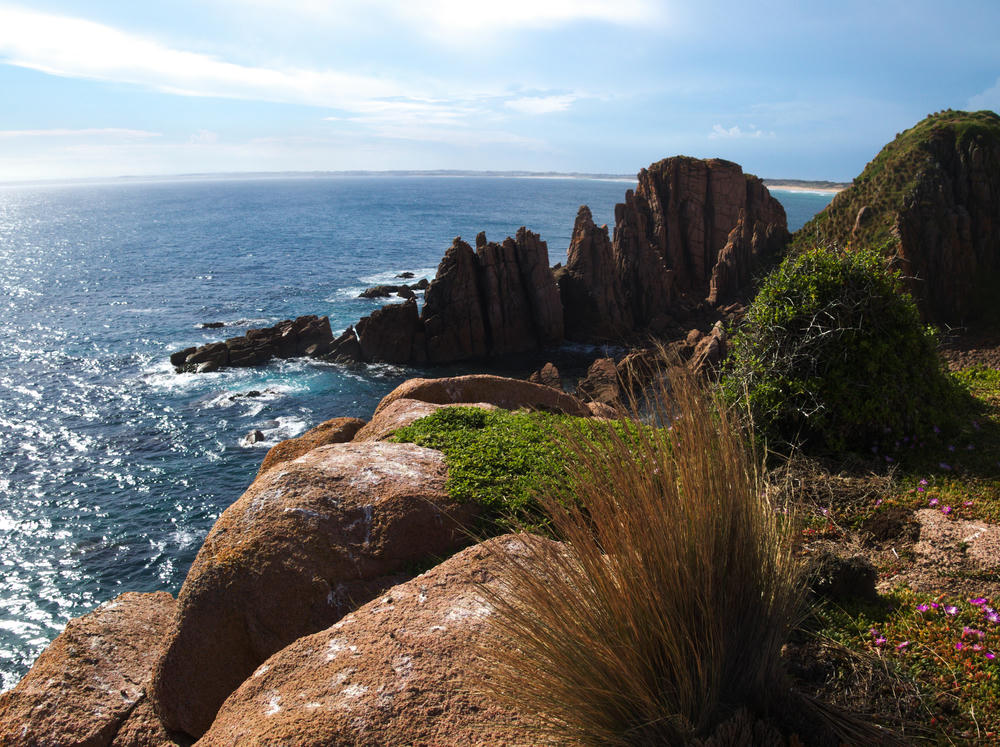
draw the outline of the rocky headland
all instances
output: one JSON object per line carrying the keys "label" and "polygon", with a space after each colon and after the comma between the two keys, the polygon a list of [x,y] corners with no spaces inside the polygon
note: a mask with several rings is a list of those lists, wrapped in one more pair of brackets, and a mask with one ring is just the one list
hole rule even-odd
{"label": "rocky headland", "polygon": [[758,177],[744,173],[738,164],[718,159],[702,160],[678,156],[657,162],[638,173],[638,184],[615,209],[615,227],[596,226],[586,205],[579,209],[565,267],[550,268],[547,243],[525,227],[498,244],[479,233],[474,248],[457,237],[442,259],[434,279],[425,289],[422,309],[411,295],[413,286],[388,286],[370,290],[374,297],[403,290],[407,302],[387,305],[358,321],[334,340],[327,318],[302,317],[222,342],[178,351],[170,357],[177,370],[211,371],[230,365],[257,365],[278,356],[305,355],[333,360],[425,365],[494,360],[514,354],[555,348],[565,340],[584,342],[621,342],[655,336],[681,339],[696,321],[719,319],[721,309],[745,299],[755,270],[782,251],[789,238],[784,210]]}
{"label": "rocky headland", "polygon": [[[460,405],[491,413],[520,410],[562,414],[590,425],[618,415],[632,383],[657,368],[655,355],[639,350],[620,360],[598,358],[570,395],[556,366],[547,363],[527,381],[484,375],[409,380],[384,397],[368,421],[337,417],[270,449],[248,491],[224,511],[206,538],[179,593],[124,594],[68,624],[16,687],[0,695],[0,744],[139,747],[189,745],[534,744],[536,733],[524,715],[470,687],[468,675],[477,665],[499,561],[545,539],[510,534],[473,542],[489,509],[482,501],[457,499],[448,488],[454,472],[440,449],[392,440],[402,428]],[[574,341],[626,341],[648,334],[671,337],[670,350],[696,372],[708,371],[726,355],[726,327],[684,322],[731,316],[750,293],[753,271],[782,251],[788,240],[783,211],[759,180],[725,161],[672,158],[651,165],[616,210],[614,230],[596,226],[585,206],[577,214],[566,266],[551,269],[545,243],[525,228],[498,245],[478,236],[475,249],[458,238],[447,252],[419,310],[415,298],[382,308],[334,338],[326,318],[302,317],[222,342],[177,352],[170,361],[181,370],[208,371],[303,355],[343,360],[428,364],[489,359]],[[988,319],[984,284],[1000,266],[1000,116],[943,112],[897,137],[849,188],[796,237],[796,244],[824,241],[852,247],[890,245],[908,273],[927,317],[942,320]],[[942,595],[961,588],[963,616],[1000,591],[996,582],[995,463],[1000,456],[1000,426],[995,407],[969,437],[967,473],[960,474],[956,453],[928,479],[831,474],[814,465],[784,481],[806,496],[820,520],[803,530],[802,548],[855,553],[843,584],[823,570],[822,581],[844,599],[905,582],[918,591]],[[811,641],[789,644],[790,672],[860,713],[889,697],[888,716],[898,718],[914,697],[914,683],[884,680],[885,660],[894,654],[873,629],[863,653],[877,653],[879,666],[865,670],[856,654]],[[912,708],[956,719],[962,695],[954,668],[947,669],[948,695]],[[738,711],[725,734],[703,744],[765,743],[753,723],[740,725]],[[960,608],[906,629],[916,636]],[[968,625],[947,651],[972,648]],[[894,655],[919,647],[900,632]],[[993,472],[975,471],[981,457]],[[789,744],[769,732],[766,743]]]}

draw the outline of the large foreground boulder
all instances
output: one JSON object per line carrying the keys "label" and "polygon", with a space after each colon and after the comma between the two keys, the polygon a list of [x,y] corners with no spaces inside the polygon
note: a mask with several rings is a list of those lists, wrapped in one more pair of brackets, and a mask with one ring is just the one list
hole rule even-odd
{"label": "large foreground boulder", "polygon": [[504,552],[519,552],[521,537],[507,535],[467,549],[432,570],[390,590],[322,632],[298,640],[268,659],[226,701],[209,731],[198,744],[207,747],[257,744],[310,746],[455,745],[537,745],[537,736],[520,721],[518,714],[480,691],[476,684],[477,672],[483,670],[478,657],[491,609],[482,592],[483,586],[495,588],[495,572]]}
{"label": "large foreground boulder", "polygon": [[162,650],[164,637],[173,621],[175,602],[169,593],[163,592],[145,594],[131,592],[123,594],[81,617],[70,621],[63,632],[46,648],[27,675],[11,690],[0,695],[0,744],[10,747],[64,746],[101,747],[112,743],[126,719],[144,699],[151,671]]}
{"label": "large foreground boulder", "polygon": [[447,472],[441,453],[411,444],[377,443],[326,445],[266,472],[220,517],[206,539],[179,594],[176,624],[167,636],[165,652],[154,671],[152,697],[159,716],[168,727],[198,737],[209,727],[220,704],[264,659],[296,639],[325,628],[385,588],[401,580],[412,566],[451,554],[467,541],[463,527],[471,524],[476,507],[457,504],[445,491]]}
{"label": "large foreground boulder", "polygon": [[482,403],[491,404],[504,409],[527,409],[554,412],[581,417],[589,417],[591,413],[581,401],[566,393],[542,384],[490,375],[475,374],[471,375],[433,379],[416,378],[406,381],[381,400],[375,411],[376,416],[398,399],[412,399],[435,404]]}

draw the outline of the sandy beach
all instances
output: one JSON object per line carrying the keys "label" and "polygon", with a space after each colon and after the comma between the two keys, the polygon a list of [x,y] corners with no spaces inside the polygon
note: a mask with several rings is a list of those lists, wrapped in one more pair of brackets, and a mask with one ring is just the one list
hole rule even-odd
{"label": "sandy beach", "polygon": [[773,183],[765,181],[765,185],[770,190],[780,190],[792,192],[818,193],[825,194],[836,194],[846,188],[841,186],[830,187],[806,186],[777,182]]}

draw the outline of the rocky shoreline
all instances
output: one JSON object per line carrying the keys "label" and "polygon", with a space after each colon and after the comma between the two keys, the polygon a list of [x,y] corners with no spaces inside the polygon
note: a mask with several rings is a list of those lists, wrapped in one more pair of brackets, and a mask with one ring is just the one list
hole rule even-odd
{"label": "rocky shoreline", "polygon": [[[583,418],[614,417],[630,394],[626,381],[652,367],[652,353],[641,352],[593,361],[573,396],[562,390],[563,377],[550,361],[527,381],[487,375],[409,380],[384,398],[368,422],[338,417],[270,450],[249,490],[223,513],[207,537],[176,599],[165,593],[122,595],[68,625],[14,689],[0,695],[0,741],[4,744],[170,745],[273,741],[295,734],[297,743],[407,744],[466,733],[474,743],[526,741],[516,718],[461,687],[455,673],[470,657],[485,608],[474,589],[488,577],[490,552],[514,546],[512,539],[494,539],[488,553],[476,545],[416,579],[414,569],[461,552],[484,509],[452,499],[445,486],[449,474],[441,451],[387,440],[399,429],[442,408],[463,404],[485,409],[540,410]],[[498,361],[526,353],[545,357],[565,341],[617,344],[657,336],[675,340],[669,350],[697,372],[709,372],[725,353],[724,319],[738,314],[754,268],[788,242],[784,211],[759,180],[728,161],[675,158],[651,165],[616,210],[614,233],[595,225],[586,206],[578,212],[566,266],[550,268],[546,243],[525,228],[498,244],[478,235],[475,249],[458,238],[446,253],[418,311],[415,298],[381,308],[335,338],[326,317],[306,316],[170,355],[176,370],[203,373],[300,356],[344,362],[375,361],[408,364]],[[321,672],[338,685],[324,694],[304,680]],[[395,287],[372,290],[372,295],[401,292]]]}
{"label": "rocky shoreline", "polygon": [[577,215],[565,266],[550,268],[547,243],[525,227],[501,243],[489,242],[483,232],[476,237],[475,249],[458,237],[445,253],[419,310],[410,285],[370,289],[373,295],[404,292],[407,301],[384,306],[333,337],[327,317],[302,317],[220,342],[174,352],[169,359],[178,371],[209,372],[230,366],[260,365],[276,357],[308,356],[332,361],[432,365],[471,361],[492,362],[510,355],[553,349],[565,341],[589,343],[630,343],[653,337],[677,339],[706,318],[709,326],[749,294],[752,277],[761,264],[782,251],[789,240],[784,210],[759,179],[727,160],[674,157],[657,162],[639,172],[637,189],[626,191],[625,202],[616,206],[614,231],[594,225],[590,210],[582,205]]}
{"label": "rocky shoreline", "polygon": [[[14,689],[0,695],[0,743],[14,745],[56,744],[137,745],[233,744],[296,737],[296,743],[406,744],[446,734],[484,734],[517,744],[516,715],[500,712],[459,685],[461,662],[471,659],[484,608],[475,588],[489,573],[489,554],[477,545],[415,579],[413,568],[454,554],[466,546],[482,507],[452,500],[445,487],[448,471],[440,451],[388,440],[398,429],[437,410],[454,406],[540,410],[587,418],[609,411],[549,386],[486,374],[448,378],[409,380],[384,398],[368,422],[337,418],[270,449],[252,486],[219,518],[202,547],[176,600],[167,593],[126,593],[69,624]],[[331,675],[339,686],[321,695]],[[284,686],[271,682],[271,678],[293,676]],[[492,546],[506,547],[513,540],[500,538]],[[298,692],[318,691],[303,701]]]}

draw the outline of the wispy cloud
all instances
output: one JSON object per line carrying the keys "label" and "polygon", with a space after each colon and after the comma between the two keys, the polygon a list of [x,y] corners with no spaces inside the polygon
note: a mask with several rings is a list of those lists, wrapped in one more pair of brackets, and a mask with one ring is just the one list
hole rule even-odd
{"label": "wispy cloud", "polygon": [[506,101],[505,107],[524,114],[547,114],[567,110],[578,97],[575,93],[558,95],[523,97]]}
{"label": "wispy cloud", "polygon": [[990,88],[970,98],[968,104],[968,108],[972,110],[989,109],[996,111],[1000,111],[1000,77],[997,82]]}
{"label": "wispy cloud", "polygon": [[329,22],[344,22],[365,15],[377,16],[385,21],[412,23],[413,32],[437,36],[444,32],[492,33],[497,31],[529,28],[552,28],[583,21],[598,22],[619,26],[647,26],[662,20],[664,0],[507,0],[503,3],[473,2],[466,0],[369,0],[365,4],[345,0],[219,0],[230,4],[280,10],[284,14],[292,13]]}
{"label": "wispy cloud", "polygon": [[[206,54],[173,48],[158,40],[83,19],[42,13],[0,4],[0,62],[37,70],[58,76],[113,81],[182,96],[235,98],[316,106],[337,112],[330,119],[350,122],[377,136],[441,141],[513,142],[534,145],[536,141],[503,131],[507,120],[516,115],[535,115],[566,110],[579,96],[575,94],[543,95],[449,90],[445,97],[433,94],[444,85],[426,80],[419,85],[385,76],[360,75],[345,71],[266,67],[237,64]],[[610,13],[608,2],[561,2],[528,4],[516,0],[512,12],[516,18],[567,18]],[[460,16],[456,23],[484,23],[498,13],[495,9],[474,11],[449,0],[426,0],[441,19],[453,12]],[[51,130],[50,135],[114,134],[131,137],[152,136],[126,130]],[[209,145],[212,134],[199,133],[189,142]],[[2,136],[44,135],[43,131],[23,131]],[[409,5],[399,4],[400,14],[412,11]],[[546,8],[531,16],[535,4]],[[627,6],[640,0],[622,0]]]}
{"label": "wispy cloud", "polygon": [[400,140],[446,143],[461,146],[470,146],[503,143],[535,148],[544,147],[541,141],[504,131],[501,127],[502,122],[492,108],[492,98],[485,97],[481,100],[448,101],[444,100],[384,100],[367,102],[357,107],[355,112],[339,116],[326,117],[327,121],[359,125],[367,132],[378,137]]}
{"label": "wispy cloud", "polygon": [[727,128],[723,127],[720,123],[713,126],[712,132],[708,134],[709,139],[745,139],[772,138],[777,137],[773,131],[765,132],[753,125],[749,125],[748,129],[744,130],[737,125]]}
{"label": "wispy cloud", "polygon": [[618,25],[635,25],[652,22],[661,15],[657,3],[650,0],[507,0],[503,3],[487,2],[470,2],[466,0],[419,0],[412,3],[394,3],[402,11],[426,19],[439,28],[466,31],[490,31],[500,29],[535,28],[548,28],[581,21],[595,21]]}
{"label": "wispy cloud", "polygon": [[82,19],[8,7],[0,7],[0,57],[9,64],[33,69],[60,76],[125,82],[179,95],[242,98],[333,107],[350,107],[374,97],[403,95],[405,91],[400,85],[384,79],[331,70],[276,69],[235,64],[204,54],[174,49],[155,40]]}
{"label": "wispy cloud", "polygon": [[161,133],[140,130],[121,128],[97,128],[75,129],[54,128],[50,129],[8,130],[0,130],[0,139],[18,138],[100,138],[107,137],[133,139],[140,139],[160,137]]}

